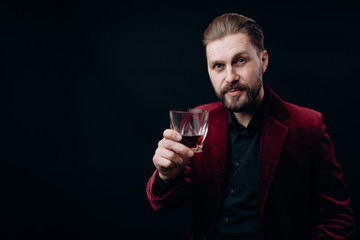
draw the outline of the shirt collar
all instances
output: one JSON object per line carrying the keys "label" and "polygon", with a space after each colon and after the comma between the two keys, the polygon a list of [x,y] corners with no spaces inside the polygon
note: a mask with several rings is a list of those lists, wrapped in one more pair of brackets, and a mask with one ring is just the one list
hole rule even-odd
{"label": "shirt collar", "polygon": [[253,117],[249,123],[247,127],[245,127],[239,123],[236,119],[236,118],[232,112],[228,110],[228,126],[230,131],[236,131],[237,133],[238,134],[251,137],[260,128],[263,117],[264,116],[265,106],[264,102],[265,98],[263,98],[263,100],[258,108],[255,113]]}

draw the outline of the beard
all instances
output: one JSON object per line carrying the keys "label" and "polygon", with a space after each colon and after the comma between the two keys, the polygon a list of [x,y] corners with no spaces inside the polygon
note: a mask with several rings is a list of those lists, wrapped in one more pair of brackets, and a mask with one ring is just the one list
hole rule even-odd
{"label": "beard", "polygon": [[[262,82],[260,78],[259,78],[255,85],[252,87],[248,86],[250,85],[242,84],[238,81],[236,81],[232,83],[227,85],[223,88],[221,90],[219,96],[218,96],[223,105],[232,112],[245,112],[252,111],[256,106],[256,100],[258,96],[262,86]],[[245,91],[246,94],[242,93],[235,96],[226,96],[226,92],[230,90],[238,90]]]}

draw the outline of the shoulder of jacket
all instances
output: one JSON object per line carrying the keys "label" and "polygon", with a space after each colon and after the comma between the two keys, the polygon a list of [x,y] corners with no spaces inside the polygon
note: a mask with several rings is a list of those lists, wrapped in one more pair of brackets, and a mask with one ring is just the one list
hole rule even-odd
{"label": "shoulder of jacket", "polygon": [[267,113],[274,118],[279,121],[284,123],[288,126],[293,128],[306,129],[309,131],[316,131],[320,127],[324,125],[323,120],[323,115],[319,112],[313,109],[287,102],[283,100],[274,92],[268,86],[264,86],[267,93],[268,98]]}
{"label": "shoulder of jacket", "polygon": [[222,104],[220,101],[216,101],[216,102],[209,103],[197,106],[196,108],[200,109],[204,109],[210,111],[208,112],[219,111],[226,109]]}
{"label": "shoulder of jacket", "polygon": [[312,109],[302,106],[290,103],[284,101],[283,103],[289,113],[290,117],[289,119],[292,121],[296,121],[305,126],[311,125],[315,127],[315,128],[322,124],[323,122],[323,117],[322,113],[319,112],[313,109]]}

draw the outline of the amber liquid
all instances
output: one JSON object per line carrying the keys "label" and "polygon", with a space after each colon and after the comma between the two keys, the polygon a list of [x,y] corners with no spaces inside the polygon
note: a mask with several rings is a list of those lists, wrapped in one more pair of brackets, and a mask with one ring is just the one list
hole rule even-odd
{"label": "amber liquid", "polygon": [[194,136],[182,136],[182,138],[181,143],[182,143],[188,147],[191,148],[195,148],[202,143],[203,137],[205,136],[201,135],[198,135]]}

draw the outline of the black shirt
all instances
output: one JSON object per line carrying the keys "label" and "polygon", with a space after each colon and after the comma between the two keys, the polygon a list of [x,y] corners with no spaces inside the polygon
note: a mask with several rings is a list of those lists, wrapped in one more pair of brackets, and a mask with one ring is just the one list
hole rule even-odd
{"label": "black shirt", "polygon": [[262,103],[250,122],[247,128],[238,123],[233,113],[229,112],[228,138],[227,163],[227,167],[225,179],[224,200],[222,209],[216,225],[215,239],[230,239],[232,238],[246,240],[257,240],[258,214],[258,174],[261,136],[261,123],[263,116],[264,108]]}

